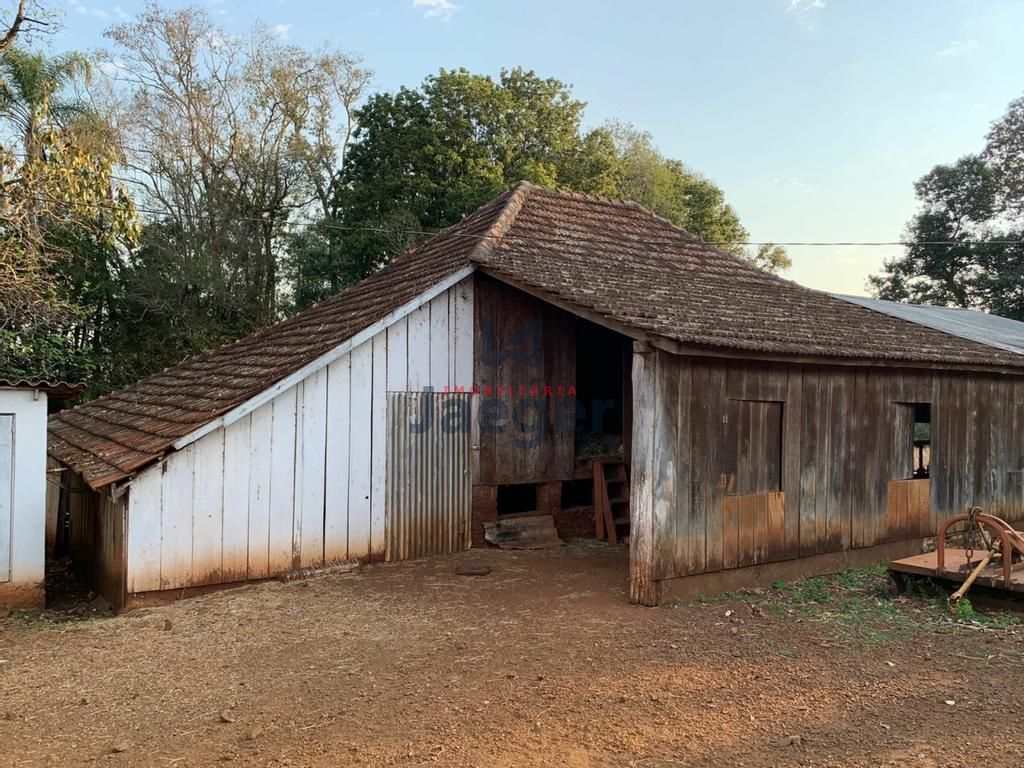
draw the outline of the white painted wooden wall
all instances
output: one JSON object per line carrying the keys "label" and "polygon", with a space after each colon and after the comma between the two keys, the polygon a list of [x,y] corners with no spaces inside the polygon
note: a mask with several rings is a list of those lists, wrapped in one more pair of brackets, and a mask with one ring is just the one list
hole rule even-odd
{"label": "white painted wooden wall", "polygon": [[216,429],[135,478],[129,489],[127,557],[127,592],[135,593],[263,578],[295,568],[351,559],[384,558],[385,552],[386,393],[473,384],[473,282],[469,277],[226,428]]}
{"label": "white painted wooden wall", "polygon": [[[25,599],[42,601],[45,570],[46,427],[47,399],[45,393],[26,390],[0,388],[0,587],[18,588],[18,604],[27,604]],[[4,590],[0,590],[0,605],[5,604]]]}

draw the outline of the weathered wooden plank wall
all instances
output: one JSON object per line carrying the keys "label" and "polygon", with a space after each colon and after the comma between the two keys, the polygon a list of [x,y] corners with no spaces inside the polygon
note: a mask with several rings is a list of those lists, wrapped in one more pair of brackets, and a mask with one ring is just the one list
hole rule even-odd
{"label": "weathered wooden plank wall", "polygon": [[[492,395],[479,395],[480,422],[494,424],[494,430],[481,429],[476,484],[536,483],[572,479],[575,453],[574,435],[556,424],[559,406],[568,396],[545,396],[544,387],[576,385],[575,316],[483,275],[476,275],[475,382],[459,382],[467,386],[491,387]],[[467,355],[470,340],[467,336],[457,351],[457,356]],[[518,394],[521,386],[526,389],[526,396]],[[539,394],[530,394],[531,387],[537,387]],[[500,419],[493,417],[499,412],[506,415]],[[504,391],[510,387],[514,389],[511,396]]]}
{"label": "weathered wooden plank wall", "polygon": [[125,587],[124,556],[125,505],[123,497],[115,501],[109,492],[99,493],[92,491],[76,473],[66,470],[57,476],[64,487],[70,531],[68,550],[77,572],[109,600],[116,609],[123,605]]}
{"label": "weathered wooden plank wall", "polygon": [[383,559],[386,555],[387,391],[413,391],[472,383],[473,281],[470,277],[225,429],[216,430],[136,477],[128,491],[127,589],[135,593],[264,578],[294,568],[350,559]]}
{"label": "weathered wooden plank wall", "polygon": [[[942,519],[976,503],[1011,521],[1024,520],[1024,378],[993,374],[862,367],[795,365],[683,357],[658,351],[656,361],[645,360],[641,371],[658,379],[649,396],[654,420],[637,416],[637,430],[655,429],[655,435],[643,434],[650,450],[634,454],[634,477],[651,477],[653,538],[642,546],[652,551],[654,579],[664,579],[900,541],[934,533]],[[931,480],[910,480],[913,415],[908,403],[931,403]],[[756,466],[737,466],[737,456],[756,457],[758,440],[768,446],[781,431],[781,467],[771,457]],[[736,401],[754,401],[753,407],[739,408]]]}

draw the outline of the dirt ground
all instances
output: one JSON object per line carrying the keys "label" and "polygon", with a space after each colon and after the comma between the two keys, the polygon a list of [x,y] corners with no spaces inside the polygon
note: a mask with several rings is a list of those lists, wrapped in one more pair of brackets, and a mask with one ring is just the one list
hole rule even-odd
{"label": "dirt ground", "polygon": [[[888,597],[880,574],[855,575],[657,609],[633,607],[626,602],[624,551],[576,544],[555,552],[474,552],[447,558],[370,567],[357,574],[250,586],[116,617],[68,621],[17,615],[0,622],[0,763],[5,765],[238,766],[452,765],[457,766],[1024,766],[1024,629],[979,623],[955,624],[928,597]],[[453,575],[459,562],[484,562],[494,569],[486,578]]]}

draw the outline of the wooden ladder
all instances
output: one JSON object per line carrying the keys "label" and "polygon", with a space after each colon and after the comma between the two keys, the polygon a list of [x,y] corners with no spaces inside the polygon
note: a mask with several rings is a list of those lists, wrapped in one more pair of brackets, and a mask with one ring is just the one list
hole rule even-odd
{"label": "wooden ladder", "polygon": [[593,473],[596,538],[616,545],[619,540],[629,536],[630,516],[630,484],[626,464],[620,459],[594,459],[593,464]]}

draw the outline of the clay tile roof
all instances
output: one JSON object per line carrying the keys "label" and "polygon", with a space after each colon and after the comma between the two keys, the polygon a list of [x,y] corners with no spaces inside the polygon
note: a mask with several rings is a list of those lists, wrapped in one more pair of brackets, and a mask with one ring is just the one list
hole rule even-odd
{"label": "clay tile roof", "polygon": [[1024,357],[865,308],[765,273],[687,233],[634,203],[549,190],[523,182],[366,280],[309,309],[253,335],[198,356],[119,391],[51,417],[49,451],[54,458],[82,474],[88,484],[98,489],[160,459],[179,440],[297,371],[468,265],[591,316],[645,335],[712,350],[947,365],[953,367],[1024,368]]}

